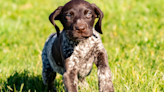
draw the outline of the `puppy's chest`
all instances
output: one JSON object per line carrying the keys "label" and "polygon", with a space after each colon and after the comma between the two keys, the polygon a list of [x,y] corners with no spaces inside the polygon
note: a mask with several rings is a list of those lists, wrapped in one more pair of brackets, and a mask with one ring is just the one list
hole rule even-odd
{"label": "puppy's chest", "polygon": [[71,68],[72,67],[77,67],[79,71],[78,73],[80,77],[84,77],[88,75],[91,70],[93,65],[94,57],[95,48],[96,44],[93,39],[90,38],[86,40],[79,43],[67,42],[63,43],[63,53],[64,59],[69,59],[69,63],[68,64],[70,65],[67,65]]}
{"label": "puppy's chest", "polygon": [[62,50],[63,55],[64,59],[70,58],[71,59],[75,58],[79,60],[75,60],[78,61],[76,62],[86,60],[90,57],[88,56],[93,56],[94,53],[93,53],[95,45],[95,43],[91,38],[89,39],[88,39],[84,41],[78,43],[77,41],[77,43],[70,41],[67,40],[63,41]]}

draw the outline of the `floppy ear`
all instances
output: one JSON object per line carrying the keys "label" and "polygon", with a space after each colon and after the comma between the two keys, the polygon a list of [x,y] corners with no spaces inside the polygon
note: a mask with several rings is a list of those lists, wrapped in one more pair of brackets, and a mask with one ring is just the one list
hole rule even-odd
{"label": "floppy ear", "polygon": [[50,21],[54,26],[57,32],[57,37],[59,37],[60,31],[59,27],[55,24],[54,20],[60,20],[61,18],[60,14],[63,7],[64,6],[59,6],[54,12],[50,14],[49,19]]}
{"label": "floppy ear", "polygon": [[95,26],[95,30],[99,32],[101,34],[102,34],[101,25],[102,20],[103,16],[103,12],[94,4],[92,4],[92,8],[93,7],[95,12],[97,16],[98,19],[99,17],[99,19]]}

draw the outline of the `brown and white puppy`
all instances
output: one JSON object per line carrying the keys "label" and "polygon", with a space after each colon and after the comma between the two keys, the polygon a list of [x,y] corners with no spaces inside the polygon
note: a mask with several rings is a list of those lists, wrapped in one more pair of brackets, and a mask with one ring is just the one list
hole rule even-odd
{"label": "brown and white puppy", "polygon": [[[78,90],[78,80],[79,78],[80,82],[84,83],[85,77],[90,73],[92,69],[93,63],[95,63],[98,69],[98,79],[99,91],[102,92],[113,92],[114,90],[111,78],[112,78],[111,72],[108,64],[108,60],[106,51],[101,41],[99,34],[100,32],[102,35],[101,26],[101,22],[103,17],[103,13],[95,4],[91,4],[83,0],[72,0],[63,6],[59,6],[50,16],[49,18],[51,22],[55,27],[57,31],[57,35],[56,33],[51,34],[48,39],[47,39],[44,47],[42,53],[42,61],[43,65],[42,76],[44,84],[48,86],[48,90],[50,90],[57,91],[55,87],[54,86],[54,80],[56,76],[56,73],[63,75],[63,80],[65,87],[66,92],[77,92]],[[55,24],[54,20],[60,20],[63,25],[64,29],[60,32],[59,27]],[[93,27],[95,18],[99,18],[98,22],[96,24],[94,29]]]}

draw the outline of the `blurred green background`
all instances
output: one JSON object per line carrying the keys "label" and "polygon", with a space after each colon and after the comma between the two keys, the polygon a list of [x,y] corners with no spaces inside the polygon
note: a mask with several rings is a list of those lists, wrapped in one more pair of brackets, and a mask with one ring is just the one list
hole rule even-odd
{"label": "blurred green background", "polygon": [[[164,92],[164,0],[86,0],[91,3],[95,3],[104,13],[104,18],[102,24],[103,35],[101,35],[103,43],[108,53],[108,58],[113,77],[113,81],[114,87],[116,92]],[[42,92],[46,90],[42,82],[41,73],[42,68],[41,57],[41,52],[45,41],[50,34],[56,31],[48,19],[50,13],[54,11],[58,6],[61,6],[70,0],[0,0],[0,91],[3,92],[9,91]],[[87,81],[89,84],[89,88],[79,87],[79,92],[97,92],[98,90],[97,69],[94,64],[94,68],[90,76],[87,77]],[[55,82],[59,92],[64,91],[62,76],[58,75]],[[56,22],[62,31],[62,27],[63,28],[59,21]]]}

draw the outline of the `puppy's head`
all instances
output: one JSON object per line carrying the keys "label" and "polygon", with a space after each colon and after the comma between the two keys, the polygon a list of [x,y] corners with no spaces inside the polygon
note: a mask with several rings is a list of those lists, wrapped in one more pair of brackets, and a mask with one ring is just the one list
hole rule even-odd
{"label": "puppy's head", "polygon": [[103,13],[95,4],[91,4],[83,0],[72,0],[63,6],[59,6],[49,17],[49,18],[51,22],[55,27],[57,32],[57,36],[59,36],[60,31],[57,25],[56,26],[54,20],[60,20],[63,25],[64,29],[66,32],[69,38],[77,40],[82,40],[87,38],[93,35],[93,27],[95,18],[99,18],[99,19],[95,26],[95,30],[102,34],[101,27],[101,22],[103,17]]}

